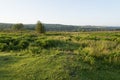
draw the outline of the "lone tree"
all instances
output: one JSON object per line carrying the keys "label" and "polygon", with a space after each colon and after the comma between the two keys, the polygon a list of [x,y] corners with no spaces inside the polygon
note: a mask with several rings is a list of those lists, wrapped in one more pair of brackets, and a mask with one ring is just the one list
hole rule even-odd
{"label": "lone tree", "polygon": [[35,29],[37,33],[45,33],[45,29],[43,24],[39,21],[38,21],[36,25],[36,28]]}
{"label": "lone tree", "polygon": [[13,30],[22,30],[24,27],[25,26],[21,23],[16,23],[18,24],[14,24],[12,27]]}

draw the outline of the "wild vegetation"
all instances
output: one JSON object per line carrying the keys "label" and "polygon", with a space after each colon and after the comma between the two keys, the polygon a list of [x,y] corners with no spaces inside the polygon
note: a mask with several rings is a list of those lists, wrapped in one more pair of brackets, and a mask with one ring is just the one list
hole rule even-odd
{"label": "wild vegetation", "polygon": [[36,25],[35,29],[37,33],[45,33],[45,29],[43,24],[39,21],[38,21]]}
{"label": "wild vegetation", "polygon": [[14,31],[17,30],[22,30],[24,27],[25,26],[21,23],[16,23],[18,24],[14,24],[12,27],[12,28]]}
{"label": "wild vegetation", "polygon": [[9,32],[11,33],[5,32],[0,32],[0,80],[120,80],[120,32],[68,32],[47,32],[44,34],[36,34],[36,32],[32,31],[24,31],[20,32]]}

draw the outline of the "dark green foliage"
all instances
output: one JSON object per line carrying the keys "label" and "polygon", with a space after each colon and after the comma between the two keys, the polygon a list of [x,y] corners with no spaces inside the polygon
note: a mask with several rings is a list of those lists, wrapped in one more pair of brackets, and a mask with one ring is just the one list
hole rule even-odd
{"label": "dark green foliage", "polygon": [[65,43],[63,42],[62,44],[62,41],[56,40],[46,40],[42,43],[45,44],[43,46],[44,48],[48,48],[57,47]]}
{"label": "dark green foliage", "polygon": [[42,50],[41,49],[40,47],[29,47],[29,51],[28,52],[33,55],[40,55]]}
{"label": "dark green foliage", "polygon": [[29,46],[29,42],[26,40],[21,40],[18,45],[20,48],[21,49],[25,49]]}
{"label": "dark green foliage", "polygon": [[[29,46],[29,42],[26,40],[22,40],[22,38],[17,38],[15,39],[11,37],[5,37],[7,38],[3,37],[5,38],[2,37],[2,39],[0,39],[1,46],[0,50],[3,51],[8,51],[13,50],[17,51],[18,50],[25,49]],[[4,39],[4,40],[3,41],[3,39]]]}
{"label": "dark green foliage", "polygon": [[38,21],[36,25],[36,28],[35,29],[37,33],[45,33],[45,29],[43,24],[39,21]]}
{"label": "dark green foliage", "polygon": [[25,26],[21,23],[16,23],[18,24],[14,24],[12,27],[13,30],[22,30],[24,27]]}
{"label": "dark green foliage", "polygon": [[6,51],[8,47],[9,46],[5,43],[0,43],[0,51]]}

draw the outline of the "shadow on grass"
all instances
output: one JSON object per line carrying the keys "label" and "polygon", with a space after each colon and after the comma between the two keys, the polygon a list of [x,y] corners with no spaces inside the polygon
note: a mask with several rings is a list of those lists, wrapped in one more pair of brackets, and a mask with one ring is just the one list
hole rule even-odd
{"label": "shadow on grass", "polygon": [[9,79],[10,80],[10,78],[11,78],[13,73],[14,73],[12,69],[12,65],[16,63],[22,59],[21,57],[18,57],[10,55],[3,55],[8,53],[6,53],[2,54],[4,53],[0,54],[0,80],[5,80]]}
{"label": "shadow on grass", "polygon": [[9,55],[4,55],[5,54],[7,54],[5,53],[3,54],[2,52],[3,56],[2,54],[2,57],[0,54],[0,67],[6,66],[10,64],[13,64],[22,59],[23,58],[15,56]]}
{"label": "shadow on grass", "polygon": [[69,35],[67,33],[63,33],[59,32],[53,33],[54,32],[50,33],[47,33],[44,35],[49,36],[62,36]]}
{"label": "shadow on grass", "polygon": [[77,43],[71,42],[73,41],[69,41],[55,40],[47,40],[45,46],[44,44],[44,48],[48,48],[46,49],[52,48],[59,49],[65,51],[63,50],[68,51],[72,51],[79,48],[81,45]]}

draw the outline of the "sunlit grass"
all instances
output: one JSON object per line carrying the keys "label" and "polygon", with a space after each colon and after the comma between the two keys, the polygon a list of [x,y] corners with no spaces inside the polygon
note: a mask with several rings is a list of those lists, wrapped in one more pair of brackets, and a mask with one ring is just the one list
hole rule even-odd
{"label": "sunlit grass", "polygon": [[0,50],[1,50],[0,55],[0,80],[119,80],[120,78],[120,72],[119,68],[120,64],[120,32],[70,32],[48,32],[44,34],[37,34],[37,36],[35,32],[30,32],[26,33],[26,32],[15,33],[13,32],[9,33],[5,32],[1,32],[0,35],[0,45],[1,43]]}

